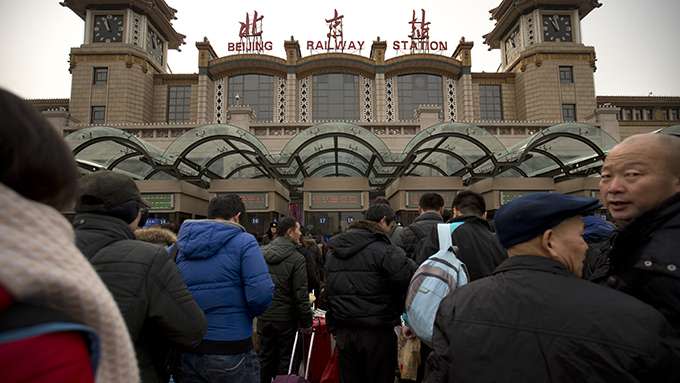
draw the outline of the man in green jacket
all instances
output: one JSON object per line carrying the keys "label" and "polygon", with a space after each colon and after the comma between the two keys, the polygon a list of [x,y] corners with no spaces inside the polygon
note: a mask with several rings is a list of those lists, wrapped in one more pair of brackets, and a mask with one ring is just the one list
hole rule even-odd
{"label": "man in green jacket", "polygon": [[278,224],[278,235],[271,243],[263,248],[263,253],[275,286],[275,290],[272,303],[268,310],[258,318],[258,333],[260,341],[261,383],[270,383],[273,377],[280,374],[287,374],[295,336],[299,328],[307,329],[311,328],[313,315],[308,295],[307,282],[306,262],[304,257],[297,249],[300,243],[301,232],[299,223],[292,218],[288,217],[281,220]]}

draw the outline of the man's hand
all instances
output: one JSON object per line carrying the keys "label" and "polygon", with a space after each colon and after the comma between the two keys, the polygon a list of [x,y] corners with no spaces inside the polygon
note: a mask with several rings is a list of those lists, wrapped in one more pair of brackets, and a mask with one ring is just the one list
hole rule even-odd
{"label": "man's hand", "polygon": [[416,335],[415,334],[408,326],[404,325],[403,324],[401,328],[402,334],[406,339],[416,338],[415,337]]}

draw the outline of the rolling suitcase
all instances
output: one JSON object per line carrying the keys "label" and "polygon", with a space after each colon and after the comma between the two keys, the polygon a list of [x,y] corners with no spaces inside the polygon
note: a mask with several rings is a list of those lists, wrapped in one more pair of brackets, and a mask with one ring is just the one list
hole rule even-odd
{"label": "rolling suitcase", "polygon": [[312,343],[310,340],[310,347],[307,351],[306,368],[305,378],[311,383],[320,383],[325,369],[330,359],[332,353],[331,336],[326,325],[325,316],[317,314],[313,319],[312,334],[314,337],[313,348],[311,348]]}
{"label": "rolling suitcase", "polygon": [[[292,373],[295,356],[295,351],[297,347],[297,343],[299,338],[300,331],[298,331],[295,336],[289,367],[288,374],[286,375],[279,375],[275,377],[272,383],[309,383],[305,376],[304,378]],[[312,332],[310,343],[310,350],[312,349],[314,341],[314,332]]]}

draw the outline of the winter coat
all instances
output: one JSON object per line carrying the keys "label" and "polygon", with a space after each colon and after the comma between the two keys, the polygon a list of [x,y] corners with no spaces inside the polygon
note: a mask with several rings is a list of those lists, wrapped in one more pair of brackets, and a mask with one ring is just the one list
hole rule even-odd
{"label": "winter coat", "polygon": [[270,244],[263,248],[263,253],[275,286],[275,290],[271,306],[258,318],[264,321],[285,321],[289,322],[296,321],[303,328],[311,327],[313,315],[309,298],[307,286],[307,274],[305,257],[297,249],[297,245],[286,237],[277,237]]}
{"label": "winter coat", "polygon": [[654,307],[661,312],[676,330],[680,330],[680,194],[676,194],[660,206],[640,216],[616,234],[609,257],[610,265],[609,276],[606,281],[607,285],[629,294]]}
{"label": "winter coat", "polygon": [[249,340],[252,334],[252,319],[265,311],[271,303],[274,286],[256,239],[238,224],[220,220],[185,220],[180,229],[177,245],[179,250],[176,261],[181,274],[195,300],[206,314],[208,326],[204,341],[218,341],[229,342]]}
{"label": "winter coat", "polygon": [[79,214],[74,217],[76,245],[90,262],[113,296],[123,316],[135,348],[142,381],[147,382],[162,381],[167,374],[165,363],[167,358],[167,347],[165,341],[188,347],[198,344],[202,338],[206,328],[206,319],[201,310],[192,298],[175,265],[163,247],[136,240],[133,233],[125,222],[118,218],[95,214]]}
{"label": "winter coat", "polygon": [[440,214],[434,211],[426,211],[418,216],[413,223],[401,230],[401,234],[398,243],[404,250],[407,256],[411,259],[416,260],[420,239],[424,237],[430,237],[432,232],[436,232],[436,225],[444,222]]}
{"label": "winter coat", "polygon": [[452,233],[452,244],[457,247],[456,255],[465,265],[468,271],[470,280],[473,281],[491,274],[507,257],[506,251],[502,246],[493,232],[489,224],[485,219],[475,216],[461,216],[451,220],[451,222],[465,222]]}
{"label": "winter coat", "polygon": [[608,255],[611,245],[611,240],[616,226],[597,216],[592,215],[583,217],[584,225],[584,232],[583,237],[588,245],[588,248],[584,262],[583,273],[583,279],[595,281],[606,279],[609,269],[609,262]]}
{"label": "winter coat", "polygon": [[406,257],[403,250],[391,244],[388,236],[376,222],[360,220],[353,223],[346,232],[333,237],[329,244],[330,249],[327,255],[326,268],[328,277],[327,292],[329,303],[327,322],[331,327],[387,327],[396,323],[404,309],[404,299],[411,278],[416,268],[415,263]]}
{"label": "winter coat", "polygon": [[639,382],[678,382],[677,363],[664,339],[672,329],[662,316],[651,307],[625,294],[577,278],[561,264],[551,259],[535,256],[513,256],[501,264],[491,276],[480,279],[455,291],[442,302],[435,321],[433,344],[434,354],[429,358],[426,382],[484,383],[489,382]]}

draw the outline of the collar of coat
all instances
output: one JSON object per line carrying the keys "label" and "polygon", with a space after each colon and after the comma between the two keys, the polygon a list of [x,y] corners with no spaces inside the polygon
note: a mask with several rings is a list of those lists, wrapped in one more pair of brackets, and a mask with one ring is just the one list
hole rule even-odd
{"label": "collar of coat", "polygon": [[640,244],[645,243],[654,232],[667,225],[671,222],[680,224],[680,192],[665,201],[657,207],[643,214],[624,227],[616,231],[613,240],[613,248],[610,257],[612,261],[615,265],[624,265],[631,264],[635,262],[636,249]]}
{"label": "collar of coat", "polygon": [[380,234],[387,235],[387,231],[378,223],[373,221],[365,220],[358,220],[349,225],[349,229],[360,229],[367,230],[374,233]]}
{"label": "collar of coat", "polygon": [[570,276],[574,276],[564,265],[557,261],[543,256],[521,255],[511,256],[498,266],[493,273],[493,275],[510,271],[527,270]]}

